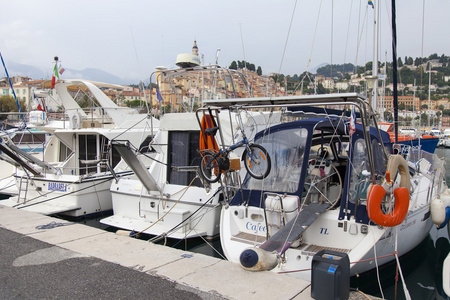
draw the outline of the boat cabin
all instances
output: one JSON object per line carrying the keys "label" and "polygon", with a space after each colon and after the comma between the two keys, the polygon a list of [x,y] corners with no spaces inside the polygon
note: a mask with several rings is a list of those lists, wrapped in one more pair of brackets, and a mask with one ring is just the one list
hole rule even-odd
{"label": "boat cabin", "polygon": [[[381,132],[382,141],[374,127],[369,130],[372,150],[367,152],[362,125],[357,123],[354,133],[350,136],[349,123],[338,117],[304,119],[278,125],[258,134],[255,139],[255,143],[263,146],[269,152],[272,163],[272,168],[267,178],[263,180],[258,180],[247,175],[242,186],[243,192],[238,192],[229,205],[239,205],[243,203],[250,206],[263,207],[269,205],[266,199],[270,199],[273,194],[291,196],[299,202],[299,208],[314,203],[329,203],[328,209],[340,207],[340,220],[354,215],[359,222],[368,224],[369,220],[364,202],[367,198],[368,188],[373,175],[377,180],[386,174],[386,162],[382,147],[387,147],[389,152],[393,153],[389,133]],[[369,161],[368,153],[372,153],[374,164],[374,174],[372,174]]]}

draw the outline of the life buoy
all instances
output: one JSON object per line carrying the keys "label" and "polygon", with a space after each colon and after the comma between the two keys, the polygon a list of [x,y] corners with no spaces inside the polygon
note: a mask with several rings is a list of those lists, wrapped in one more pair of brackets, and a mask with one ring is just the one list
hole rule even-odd
{"label": "life buoy", "polygon": [[411,183],[409,169],[409,167],[405,159],[400,155],[391,155],[389,158],[387,165],[387,169],[390,173],[391,178],[395,178],[395,177],[399,172],[401,177],[400,183],[400,187],[406,188],[409,192],[410,191]]}
{"label": "life buoy", "polygon": [[409,190],[404,187],[400,187],[394,190],[394,194],[395,204],[392,213],[384,214],[381,209],[381,204],[382,200],[386,193],[385,189],[380,185],[372,185],[369,191],[367,202],[367,210],[369,219],[379,225],[387,227],[393,227],[398,225],[402,223],[405,218],[409,208]]}
{"label": "life buoy", "polygon": [[214,136],[206,134],[205,129],[214,127],[214,123],[211,116],[212,115],[206,114],[202,117],[201,123],[201,127],[202,131],[200,135],[199,144],[199,149],[202,150],[212,150],[216,152],[220,151],[219,150],[217,143]]}

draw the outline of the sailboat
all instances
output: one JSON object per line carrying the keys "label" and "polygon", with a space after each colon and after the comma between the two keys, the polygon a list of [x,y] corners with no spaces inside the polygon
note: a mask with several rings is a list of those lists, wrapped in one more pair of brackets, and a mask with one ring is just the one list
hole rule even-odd
{"label": "sailboat", "polygon": [[[1,201],[0,204],[17,208],[36,212],[48,215],[59,214],[71,217],[78,217],[91,215],[112,210],[111,194],[109,190],[112,180],[121,176],[133,173],[125,164],[120,164],[120,156],[110,145],[110,141],[120,138],[140,147],[146,147],[153,137],[153,131],[158,127],[159,121],[146,114],[138,114],[136,110],[117,106],[95,83],[85,80],[59,80],[55,89],[67,114],[69,122],[69,127],[59,129],[47,126],[37,127],[52,132],[53,136],[45,149],[44,160],[29,156],[9,143],[2,143],[2,151],[8,151],[11,159],[22,168],[14,176],[19,192],[17,196]],[[73,97],[80,90],[84,91],[98,102],[99,106],[86,111],[81,109]]]}
{"label": "sailboat", "polygon": [[444,180],[444,164],[436,155],[408,146],[393,145],[388,133],[380,130],[374,112],[364,97],[358,94],[332,94],[328,95],[297,96],[272,98],[241,99],[231,102],[209,100],[205,102],[212,110],[231,105],[239,105],[248,109],[276,109],[283,106],[290,114],[290,121],[270,127],[256,135],[255,142],[267,149],[272,160],[272,168],[267,178],[258,180],[246,175],[239,188],[222,209],[220,227],[222,247],[227,259],[251,271],[269,270],[311,280],[312,258],[322,250],[334,260],[346,254],[350,262],[350,275],[362,273],[390,261],[414,248],[427,236],[433,224],[430,215],[430,202],[448,190]]}

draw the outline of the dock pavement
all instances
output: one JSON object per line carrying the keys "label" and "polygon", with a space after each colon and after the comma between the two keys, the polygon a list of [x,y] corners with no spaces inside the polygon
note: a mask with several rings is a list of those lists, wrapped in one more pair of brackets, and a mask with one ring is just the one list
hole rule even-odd
{"label": "dock pavement", "polygon": [[[310,282],[285,275],[268,272],[249,272],[242,269],[239,265],[220,259],[197,253],[188,252],[109,232],[96,228],[35,213],[2,206],[0,200],[0,294],[2,299],[195,299],[296,299],[312,299]],[[367,296],[357,292],[350,292],[350,299],[367,299]]]}

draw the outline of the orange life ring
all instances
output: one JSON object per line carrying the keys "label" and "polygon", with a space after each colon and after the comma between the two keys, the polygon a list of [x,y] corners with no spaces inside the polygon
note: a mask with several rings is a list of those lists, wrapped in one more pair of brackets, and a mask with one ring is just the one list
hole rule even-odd
{"label": "orange life ring", "polygon": [[216,152],[220,151],[219,150],[217,143],[214,136],[206,134],[205,129],[214,127],[214,123],[211,116],[212,115],[206,114],[202,117],[201,123],[201,127],[202,131],[200,135],[199,144],[199,149],[202,150],[212,150]]}
{"label": "orange life ring", "polygon": [[381,202],[386,193],[384,187],[377,185],[372,185],[370,189],[368,194],[367,205],[367,210],[369,218],[374,222],[379,225],[387,227],[393,227],[401,224],[404,220],[408,211],[409,207],[409,190],[404,187],[400,187],[394,190],[394,194],[395,204],[392,213],[384,214],[381,209]]}

